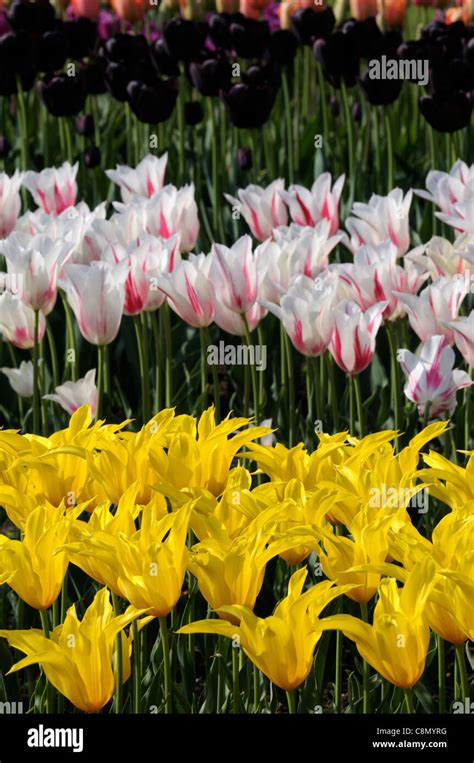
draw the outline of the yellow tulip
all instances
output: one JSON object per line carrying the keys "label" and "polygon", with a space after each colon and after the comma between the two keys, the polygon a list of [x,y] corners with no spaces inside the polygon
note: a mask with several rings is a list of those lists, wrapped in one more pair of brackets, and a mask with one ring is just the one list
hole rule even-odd
{"label": "yellow tulip", "polygon": [[229,605],[241,605],[252,609],[262,586],[266,564],[275,556],[302,543],[314,541],[303,528],[300,535],[288,533],[283,537],[275,537],[275,527],[274,516],[278,510],[277,506],[272,513],[259,515],[240,536],[232,540],[217,524],[214,529],[215,535],[193,546],[188,566],[193,575],[197,578],[201,593],[212,608],[220,611],[223,617],[230,619],[231,615],[223,613],[222,607]]}
{"label": "yellow tulip", "polygon": [[218,614],[226,620],[210,619],[196,622],[181,628],[178,632],[182,634],[201,633],[212,633],[227,636],[233,640],[233,645],[240,646],[252,662],[276,685],[285,690],[290,691],[298,687],[308,676],[312,667],[314,650],[322,632],[321,625],[325,620],[319,621],[318,616],[328,603],[341,594],[344,589],[334,587],[330,581],[321,582],[302,594],[307,572],[304,568],[293,574],[289,583],[288,595],[277,606],[271,616],[264,618],[257,617],[247,606],[227,606],[218,610]]}
{"label": "yellow tulip", "polygon": [[[72,559],[100,583],[105,583],[113,592],[127,600],[137,608],[148,610],[150,614],[156,617],[166,616],[175,606],[180,596],[189,554],[186,544],[186,538],[192,507],[189,503],[175,512],[160,517],[152,502],[141,511],[141,527],[129,535],[108,524],[102,529],[83,534],[79,540],[65,546]],[[132,511],[126,505],[122,510],[125,514]]]}
{"label": "yellow tulip", "polygon": [[0,582],[7,582],[20,598],[32,607],[39,610],[47,610],[59,595],[68,564],[67,554],[60,550],[66,541],[72,519],[83,509],[79,505],[72,514],[65,514],[64,506],[58,508],[40,505],[28,515],[22,540],[13,540],[0,534],[0,553],[2,573],[0,577]]}
{"label": "yellow tulip", "polygon": [[430,630],[424,612],[428,598],[435,582],[435,566],[431,559],[427,559],[414,567],[410,573],[402,590],[398,588],[395,578],[384,578],[379,585],[379,598],[374,610],[373,626],[350,615],[335,615],[320,622],[322,629],[341,629],[347,637],[356,642],[359,653],[378,673],[394,685],[404,689],[411,688],[420,678],[423,672],[429,641]]}
{"label": "yellow tulip", "polygon": [[400,509],[394,513],[379,512],[377,519],[370,519],[370,509],[364,506],[355,516],[350,525],[351,538],[337,535],[330,529],[314,529],[314,533],[322,542],[320,548],[320,563],[326,576],[340,585],[352,583],[358,586],[347,594],[354,601],[367,603],[375,594],[380,581],[380,572],[355,572],[351,568],[367,564],[381,564],[386,561],[389,550],[388,533],[393,528],[402,526],[408,517],[404,509]]}
{"label": "yellow tulip", "polygon": [[[78,620],[75,605],[69,608],[64,623],[55,628],[47,639],[39,629],[13,631],[0,629],[0,636],[7,639],[11,646],[24,652],[27,656],[15,664],[9,672],[14,672],[34,664],[40,664],[51,684],[77,707],[85,712],[97,712],[103,708],[114,694],[116,682],[113,669],[113,661],[116,657],[116,637],[128,624],[142,613],[130,607],[123,615],[114,617],[107,589],[103,588],[97,592],[92,603],[86,611],[82,620]],[[122,633],[122,676],[124,683],[130,675],[131,638]]]}

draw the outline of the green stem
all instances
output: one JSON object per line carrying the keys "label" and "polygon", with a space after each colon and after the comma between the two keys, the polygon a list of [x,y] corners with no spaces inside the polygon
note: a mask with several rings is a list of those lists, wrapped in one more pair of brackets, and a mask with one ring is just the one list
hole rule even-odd
{"label": "green stem", "polygon": [[137,714],[141,713],[141,698],[140,694],[141,688],[141,665],[140,642],[140,635],[138,629],[137,621],[135,619],[132,623],[133,639],[133,659],[134,663],[133,672],[133,712]]}
{"label": "green stem", "polygon": [[162,645],[163,657],[164,683],[165,705],[165,714],[172,714],[172,693],[171,670],[171,664],[169,642],[168,630],[166,617],[164,616],[159,618]]}
{"label": "green stem", "polygon": [[97,386],[98,390],[97,403],[96,420],[103,418],[104,406],[104,370],[105,366],[104,351],[104,346],[97,346],[98,360],[97,359],[98,366],[98,381]]}
{"label": "green stem", "polygon": [[283,69],[282,74],[283,94],[284,98],[286,131],[287,143],[288,181],[291,185],[294,181],[294,144],[293,140],[291,104],[289,92],[288,76],[286,71]]}
{"label": "green stem", "polygon": [[359,435],[361,438],[364,437],[365,430],[364,425],[364,416],[363,412],[362,399],[359,375],[355,374],[352,377],[354,387],[356,402],[358,418],[359,428]]}
{"label": "green stem", "polygon": [[145,339],[143,333],[140,317],[141,316],[137,315],[134,318],[134,325],[136,334],[139,359],[141,388],[142,404],[142,423],[145,424],[149,419],[150,401],[149,378],[149,369],[147,363],[147,356],[145,348]]}
{"label": "green stem", "polygon": [[60,385],[59,371],[59,367],[54,336],[54,334],[50,325],[48,321],[46,329],[48,342],[50,352],[51,362],[53,373],[53,383],[55,388]]}
{"label": "green stem", "polygon": [[[50,682],[46,678],[46,711],[50,714],[54,712],[54,688]],[[49,623],[47,610],[40,610],[40,615],[43,633],[44,637],[50,639],[50,634]]]}
{"label": "green stem", "polygon": [[240,703],[239,669],[239,648],[232,646],[232,668],[233,690],[233,713],[239,713]]}
{"label": "green stem", "polygon": [[[401,402],[400,379],[400,373],[399,364],[397,358],[397,348],[395,338],[393,325],[388,321],[386,323],[386,330],[389,343],[391,360],[391,382],[395,429],[400,431],[401,427]],[[398,452],[399,448],[399,437],[395,444],[396,451]]]}
{"label": "green stem", "polygon": [[[369,691],[370,685],[370,680],[369,665],[365,659],[363,661],[363,713],[366,714],[370,713],[370,695]],[[366,602],[361,602],[360,605],[361,614],[361,618],[364,622],[368,623],[368,608]]]}
{"label": "green stem", "polygon": [[406,711],[410,714],[414,714],[415,710],[414,711],[413,697],[412,690],[410,687],[409,689],[405,689],[404,693],[405,695]]}
{"label": "green stem", "polygon": [[296,714],[296,694],[295,690],[291,690],[293,691],[286,691],[287,700],[288,704],[288,710],[289,714]]}
{"label": "green stem", "polygon": [[[214,364],[212,364],[211,369],[212,378],[213,382],[213,393],[215,409],[215,414],[216,422],[219,423],[221,418],[220,399],[220,386],[217,366]],[[204,327],[202,331],[206,348],[210,345],[211,341],[210,340],[208,328]]]}
{"label": "green stem", "polygon": [[328,370],[328,375],[330,386],[330,394],[333,424],[333,431],[334,433],[338,432],[339,426],[339,420],[338,405],[336,384],[334,363],[333,359],[329,352],[325,352],[325,356]]}
{"label": "green stem", "polygon": [[39,319],[40,315],[39,310],[34,310],[34,334],[33,357],[33,429],[35,434],[40,434],[40,390],[39,386],[40,382],[39,375]]}
{"label": "green stem", "polygon": [[287,364],[289,401],[289,447],[292,448],[295,441],[295,428],[296,430],[295,421],[295,390],[294,373],[292,349],[288,335],[285,333],[286,357]]}
{"label": "green stem", "polygon": [[386,137],[387,170],[387,193],[391,191],[393,187],[393,146],[390,117],[388,107],[384,108],[384,121]]}
{"label": "green stem", "polygon": [[173,387],[172,380],[172,343],[170,307],[166,301],[161,308],[164,327],[165,345],[165,404],[168,409],[172,404]]}
{"label": "green stem", "polygon": [[439,696],[439,713],[446,713],[446,699],[445,676],[445,659],[444,642],[441,636],[437,635],[438,676]]}
{"label": "green stem", "polygon": [[[123,711],[123,665],[122,642],[122,634],[120,630],[116,637],[115,664],[116,689],[115,698],[115,713],[120,715]],[[114,612],[115,616],[119,616],[121,613],[119,597],[114,593],[112,591],[112,599]]]}
{"label": "green stem", "polygon": [[162,391],[163,379],[161,358],[162,356],[162,331],[161,333],[162,321],[160,320],[161,312],[156,310],[152,317],[152,327],[155,350],[155,386],[154,409],[155,413],[161,410],[162,402]]}
{"label": "green stem", "polygon": [[[255,363],[251,363],[250,366],[251,379],[253,395],[254,411],[254,417],[257,427],[261,423],[259,403],[259,392],[258,388],[256,367]],[[245,341],[248,347],[251,348],[251,338],[247,318],[243,312],[242,317],[245,330]]]}
{"label": "green stem", "polygon": [[464,653],[464,643],[455,645],[456,659],[458,667],[458,671],[460,684],[461,694],[461,700],[464,701],[469,697],[469,692],[468,683],[465,660]]}
{"label": "green stem", "polygon": [[353,126],[349,105],[347,90],[344,80],[341,78],[341,93],[345,120],[348,145],[348,157],[349,179],[349,193],[348,208],[351,208],[354,197],[354,186],[356,174],[355,170],[355,166]]}
{"label": "green stem", "polygon": [[[464,393],[465,401],[464,426],[464,446],[465,450],[469,450],[471,420],[470,419],[470,401],[471,397],[470,392],[470,388],[471,387],[467,386]],[[473,378],[473,368],[469,367],[468,371],[471,378]]]}

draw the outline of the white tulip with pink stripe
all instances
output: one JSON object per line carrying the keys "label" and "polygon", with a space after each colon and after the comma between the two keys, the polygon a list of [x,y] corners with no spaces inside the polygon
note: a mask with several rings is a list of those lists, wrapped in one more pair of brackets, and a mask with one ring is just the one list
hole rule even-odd
{"label": "white tulip with pink stripe", "polygon": [[378,302],[367,310],[363,311],[356,302],[345,300],[338,305],[335,311],[334,327],[332,332],[329,349],[338,366],[348,374],[357,374],[367,368],[374,356],[376,344],[376,336],[382,322],[384,312],[387,306],[387,301]]}
{"label": "white tulip with pink stripe", "polygon": [[458,390],[470,386],[473,382],[466,372],[459,370],[453,370],[456,355],[443,335],[434,335],[423,345],[419,357],[407,350],[403,350],[398,353],[399,361],[407,380],[404,390],[406,397],[417,405],[419,415],[423,417],[428,406],[428,415],[432,418],[439,418],[446,414],[451,417],[456,407],[456,395]]}
{"label": "white tulip with pink stripe", "polygon": [[290,215],[293,222],[299,225],[315,227],[321,220],[326,219],[330,221],[330,234],[334,235],[339,229],[339,204],[345,180],[345,174],[339,177],[332,187],[332,177],[330,173],[326,172],[318,176],[310,190],[300,185],[291,185],[287,191],[282,191],[281,196],[289,208]]}
{"label": "white tulip with pink stripe", "polygon": [[36,204],[48,215],[58,215],[66,209],[75,205],[77,190],[76,177],[79,166],[77,162],[73,166],[68,162],[64,162],[60,168],[47,168],[39,172],[29,171],[25,173],[23,184],[31,193]]}
{"label": "white tulip with pink stripe", "polygon": [[243,189],[237,190],[237,198],[228,194],[224,194],[226,200],[236,208],[246,221],[253,235],[257,240],[262,241],[272,236],[274,228],[286,225],[288,220],[287,210],[280,194],[284,189],[284,183],[283,179],[277,179],[265,188],[252,184]]}
{"label": "white tulip with pink stripe", "polygon": [[448,278],[442,277],[432,284],[423,289],[418,296],[412,294],[393,291],[394,295],[400,300],[407,310],[410,325],[422,342],[428,341],[432,336],[440,334],[446,337],[450,345],[454,344],[454,335],[451,329],[445,323],[454,320],[458,317],[459,309],[467,293],[466,280],[462,277]]}

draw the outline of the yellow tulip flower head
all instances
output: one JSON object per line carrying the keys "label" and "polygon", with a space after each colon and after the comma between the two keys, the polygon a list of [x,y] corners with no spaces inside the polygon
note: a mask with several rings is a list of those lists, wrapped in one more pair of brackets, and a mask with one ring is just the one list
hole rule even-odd
{"label": "yellow tulip flower head", "polygon": [[350,615],[335,615],[322,621],[322,628],[327,629],[341,629],[347,637],[356,642],[359,653],[378,673],[394,685],[404,689],[412,687],[420,678],[423,673],[429,641],[429,628],[424,611],[429,596],[435,582],[435,566],[432,560],[427,559],[415,566],[409,575],[403,589],[398,589],[395,578],[384,578],[379,585],[379,598],[374,610],[373,626]]}
{"label": "yellow tulip flower head", "polygon": [[[68,610],[64,623],[55,628],[47,639],[38,629],[13,631],[1,630],[0,636],[6,638],[11,646],[24,652],[27,656],[14,665],[9,672],[14,672],[34,664],[40,664],[51,684],[80,710],[91,713],[100,711],[113,696],[116,686],[113,663],[116,658],[116,637],[128,624],[142,613],[130,607],[123,615],[114,617],[108,590],[104,588],[97,592],[93,601],[86,611],[82,620],[78,619],[74,605]],[[122,633],[122,667],[123,683],[130,675],[131,638]]]}
{"label": "yellow tulip flower head", "polygon": [[327,604],[342,593],[344,589],[333,587],[333,583],[325,580],[302,593],[307,571],[303,569],[298,571],[291,577],[287,596],[277,606],[271,616],[264,618],[257,617],[248,607],[240,606],[223,607],[217,612],[220,616],[236,623],[208,619],[187,625],[180,629],[177,633],[212,633],[224,635],[232,639],[235,645],[240,645],[251,661],[276,685],[285,690],[289,691],[298,687],[308,676],[312,667],[314,650],[322,632],[318,616]]}
{"label": "yellow tulip flower head", "polygon": [[60,550],[66,541],[71,522],[82,510],[81,506],[75,508],[72,513],[65,513],[64,506],[58,508],[41,505],[33,510],[26,519],[25,531],[22,540],[13,540],[0,534],[0,553],[2,572],[0,576],[0,582],[5,582],[28,604],[35,609],[44,610],[48,609],[59,595],[68,564],[68,559],[64,550]]}

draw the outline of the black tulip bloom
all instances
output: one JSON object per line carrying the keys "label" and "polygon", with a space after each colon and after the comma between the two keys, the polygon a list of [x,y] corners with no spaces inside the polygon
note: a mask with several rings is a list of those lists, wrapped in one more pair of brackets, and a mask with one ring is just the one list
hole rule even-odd
{"label": "black tulip bloom", "polygon": [[360,80],[360,84],[366,98],[369,103],[375,106],[387,105],[396,101],[400,94],[402,89],[404,80],[400,79],[395,79],[375,78],[371,77],[371,70],[368,68]]}
{"label": "black tulip bloom", "polygon": [[237,150],[237,164],[240,170],[245,172],[252,169],[253,163],[253,159],[252,152],[251,148],[247,147],[242,147]]}
{"label": "black tulip bloom", "polygon": [[80,66],[80,71],[84,84],[85,89],[89,95],[96,95],[106,93],[107,89],[105,77],[105,66],[102,60],[99,59]]}
{"label": "black tulip bloom", "polygon": [[166,121],[169,119],[175,107],[178,91],[174,83],[160,79],[156,79],[153,85],[148,85],[138,81],[131,81],[127,87],[128,98],[132,111],[137,117],[139,121],[150,124],[154,124]]}
{"label": "black tulip bloom", "polygon": [[15,0],[9,7],[7,13],[7,19],[12,29],[16,31],[21,30],[40,35],[46,31],[52,29],[55,24],[55,12],[53,6],[46,0],[37,0],[33,3],[28,0]]}
{"label": "black tulip bloom", "polygon": [[68,56],[73,59],[79,60],[88,56],[93,52],[97,41],[97,29],[96,24],[87,18],[82,17],[75,20],[65,21],[61,26],[61,30],[67,39],[68,49]]}
{"label": "black tulip bloom", "polygon": [[242,58],[247,59],[260,58],[268,46],[270,39],[270,29],[268,23],[263,20],[259,21],[244,17],[242,21],[232,23],[230,27],[231,45],[236,54]]}
{"label": "black tulip bloom", "polygon": [[326,40],[317,40],[314,45],[313,49],[315,57],[321,64],[324,75],[329,82],[334,86],[339,88],[343,80],[348,87],[355,85],[359,71],[359,67],[360,63],[357,45],[353,37],[340,31],[337,31]]}
{"label": "black tulip bloom", "polygon": [[81,115],[76,118],[75,125],[76,133],[82,136],[87,137],[92,137],[94,134],[94,130],[95,128],[93,115],[89,114],[84,114],[86,115]]}
{"label": "black tulip bloom", "polygon": [[124,102],[128,99],[127,88],[130,81],[130,73],[128,68],[125,64],[112,62],[107,65],[105,72],[105,81],[107,88],[114,98],[120,102]]}
{"label": "black tulip bloom", "polygon": [[242,73],[242,81],[247,84],[270,84],[276,92],[281,86],[281,70],[278,64],[272,61],[270,61],[265,64],[258,65],[254,64],[248,67],[246,71]]}
{"label": "black tulip bloom", "polygon": [[283,29],[272,31],[268,45],[268,51],[271,59],[282,66],[287,66],[291,64],[295,58],[299,43],[295,34],[289,30]]}
{"label": "black tulip bloom", "polygon": [[185,123],[190,126],[195,126],[203,121],[204,114],[202,106],[200,102],[195,101],[191,101],[184,104],[184,115]]}
{"label": "black tulip bloom", "polygon": [[23,31],[18,31],[5,34],[0,39],[0,68],[2,72],[2,77],[11,73],[14,75],[25,74],[34,69],[36,64],[33,44],[30,35]]}
{"label": "black tulip bloom", "polygon": [[44,104],[49,112],[54,116],[59,117],[74,116],[84,109],[87,94],[82,81],[80,77],[71,77],[63,74],[51,77],[47,77],[38,83],[38,89]]}
{"label": "black tulip bloom", "polygon": [[255,128],[262,127],[269,119],[275,100],[275,90],[269,83],[253,84],[240,83],[235,85],[226,93],[222,92],[220,96],[225,105],[230,120],[233,125],[238,128]]}
{"label": "black tulip bloom", "polygon": [[333,30],[336,22],[334,13],[331,7],[324,8],[324,10],[317,12],[310,8],[299,9],[291,18],[292,27],[300,43],[304,45],[311,45],[315,40],[323,38],[328,38]]}
{"label": "black tulip bloom", "polygon": [[135,35],[118,33],[107,40],[104,47],[104,53],[108,61],[118,63],[128,63],[132,64],[136,61],[148,57],[149,49],[146,38],[142,35]]}
{"label": "black tulip bloom", "polygon": [[207,28],[203,25],[177,16],[165,24],[163,31],[164,40],[168,54],[173,58],[179,61],[189,61],[195,58],[204,44]]}
{"label": "black tulip bloom", "polygon": [[460,59],[454,59],[450,61],[433,67],[431,71],[429,91],[430,94],[444,97],[448,96],[451,92],[459,90],[469,92],[474,89],[474,73],[472,67],[466,62]]}
{"label": "black tulip bloom", "polygon": [[222,13],[212,13],[208,19],[208,35],[215,46],[220,49],[231,50],[232,46],[230,27],[232,23],[240,24],[245,23],[245,17],[239,13],[234,14]]}
{"label": "black tulip bloom", "polygon": [[470,123],[472,112],[472,102],[469,96],[462,91],[457,91],[450,94],[445,98],[437,96],[425,96],[421,97],[419,102],[420,110],[427,121],[436,131],[446,133],[451,133],[464,128]]}
{"label": "black tulip bloom", "polygon": [[68,52],[67,45],[67,41],[64,35],[59,31],[48,31],[43,34],[38,43],[37,62],[38,70],[42,72],[49,73],[61,70],[66,62]]}
{"label": "black tulip bloom", "polygon": [[174,57],[169,54],[164,38],[160,38],[155,42],[152,53],[160,74],[166,76],[178,76],[180,72],[178,63]]}
{"label": "black tulip bloom", "polygon": [[7,158],[10,152],[11,148],[10,144],[6,137],[2,135],[0,135],[0,159],[4,159]]}
{"label": "black tulip bloom", "polygon": [[189,75],[193,85],[203,96],[217,96],[220,90],[226,91],[230,88],[232,75],[231,68],[228,59],[220,56],[215,58],[209,58],[202,63],[192,62],[189,67]]}
{"label": "black tulip bloom", "polygon": [[83,157],[84,161],[84,165],[88,168],[94,168],[100,165],[101,159],[101,152],[99,147],[95,145],[87,147],[84,152]]}

